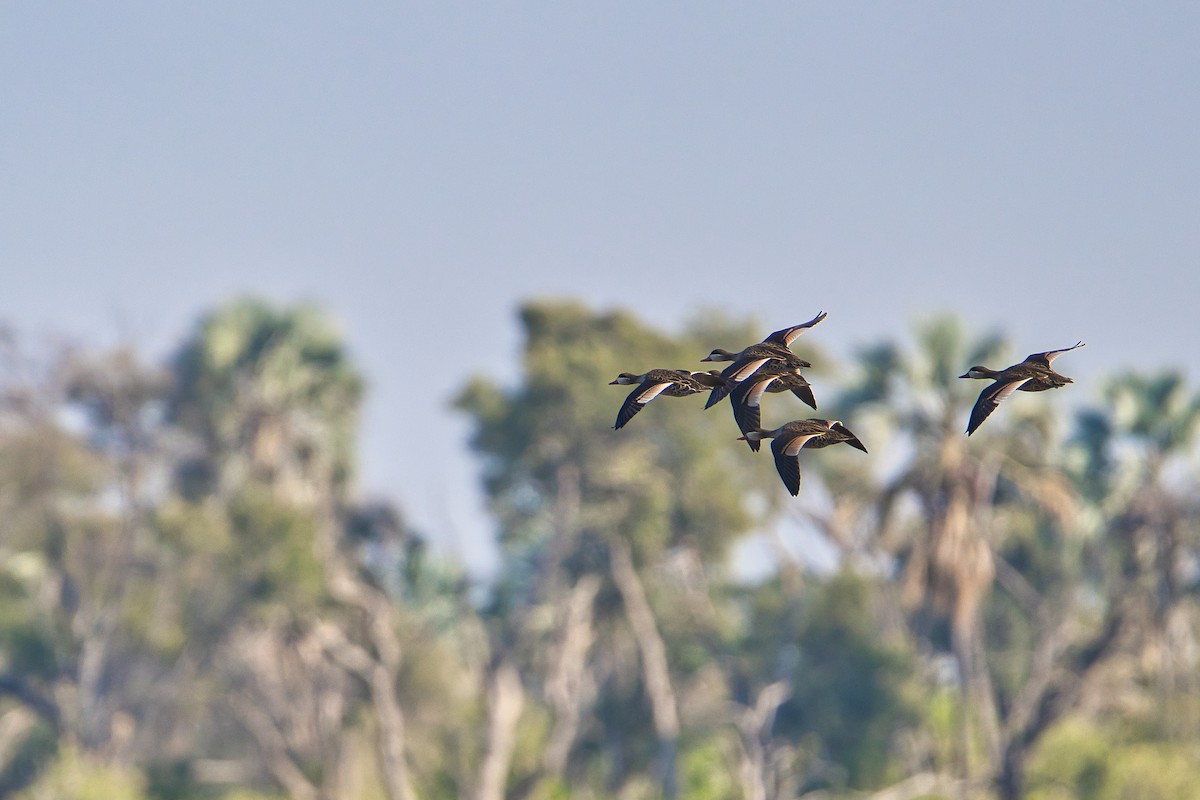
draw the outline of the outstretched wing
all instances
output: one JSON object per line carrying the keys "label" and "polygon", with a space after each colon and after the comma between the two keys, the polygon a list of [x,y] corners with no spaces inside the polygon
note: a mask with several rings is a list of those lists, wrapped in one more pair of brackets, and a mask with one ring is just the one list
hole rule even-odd
{"label": "outstretched wing", "polygon": [[743,381],[755,373],[765,364],[769,361],[772,361],[770,357],[763,356],[737,360],[722,372],[722,377],[732,381],[738,382]]}
{"label": "outstretched wing", "polygon": [[619,412],[613,429],[620,429],[631,419],[647,404],[675,382],[671,381],[654,381],[648,380],[643,382],[627,396]]}
{"label": "outstretched wing", "polygon": [[971,435],[1001,403],[1024,385],[1032,377],[1025,377],[1007,381],[998,381],[984,388],[980,394],[971,412],[966,434]]}
{"label": "outstretched wing", "polygon": [[1049,368],[1053,360],[1060,355],[1086,345],[1081,340],[1071,347],[1039,353],[1030,354],[1024,361],[1024,363],[1035,364]]}
{"label": "outstretched wing", "polygon": [[818,409],[811,385],[799,375],[792,381],[791,390],[794,395],[814,410]]}
{"label": "outstretched wing", "polygon": [[831,426],[831,431],[839,435],[838,441],[860,450],[866,454],[867,449],[853,432],[840,422],[838,422]]}
{"label": "outstretched wing", "polygon": [[826,312],[822,311],[809,321],[774,332],[763,340],[765,342],[772,342],[788,346],[795,339],[806,330],[814,326],[820,322],[827,316]]}
{"label": "outstretched wing", "polygon": [[[729,396],[735,420],[743,435],[750,431],[760,429],[761,413],[760,401],[769,386],[779,376],[757,376],[736,385]],[[747,443],[753,451],[757,452],[761,445],[761,441],[746,439]]]}
{"label": "outstretched wing", "polygon": [[822,434],[815,436],[806,442],[804,446],[807,449],[818,449],[827,447],[837,444],[844,443],[866,452],[868,451],[855,434],[839,422],[834,422],[828,431]]}
{"label": "outstretched wing", "polygon": [[799,465],[798,454],[813,437],[818,434],[813,433],[796,433],[789,436],[775,437],[772,442],[772,450],[778,472],[785,485],[794,497],[798,494],[801,477]]}
{"label": "outstretched wing", "polygon": [[801,476],[798,458],[794,455],[787,455],[788,446],[786,441],[777,438],[772,440],[772,451],[777,471],[786,487],[792,496],[798,495],[801,480]]}

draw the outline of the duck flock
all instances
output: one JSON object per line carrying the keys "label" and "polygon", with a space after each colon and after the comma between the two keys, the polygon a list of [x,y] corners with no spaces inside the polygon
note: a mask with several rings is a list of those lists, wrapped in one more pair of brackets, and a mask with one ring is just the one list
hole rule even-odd
{"label": "duck flock", "polygon": [[[761,428],[761,400],[765,394],[789,391],[814,410],[818,407],[811,386],[801,372],[812,365],[795,354],[790,346],[796,338],[825,319],[825,311],[808,321],[776,331],[761,341],[736,352],[715,348],[701,362],[731,362],[724,370],[652,369],[642,374],[622,372],[609,385],[635,385],[619,410],[613,429],[622,429],[642,408],[658,396],[681,397],[708,392],[707,409],[728,397],[742,439],[757,453],[763,439],[769,439],[778,474],[793,497],[799,494],[800,479],[799,450],[821,448],[840,443],[868,452],[857,436],[839,420],[813,418],[793,420],[775,429]],[[1085,345],[1081,340],[1071,347],[1031,354],[1021,362],[997,371],[977,364],[958,377],[993,380],[981,393],[971,411],[966,433],[971,436],[1001,402],[1017,391],[1039,392],[1073,383],[1072,379],[1053,371],[1050,362],[1063,353]]]}

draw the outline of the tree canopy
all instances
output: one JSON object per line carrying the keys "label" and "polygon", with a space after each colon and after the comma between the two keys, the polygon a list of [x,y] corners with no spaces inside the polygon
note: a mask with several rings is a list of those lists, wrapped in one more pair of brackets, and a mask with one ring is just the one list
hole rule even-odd
{"label": "tree canopy", "polygon": [[[1200,495],[1197,482],[1200,394],[1179,371],[1121,370],[1063,393],[1017,396],[968,440],[963,428],[981,383],[957,378],[972,364],[1001,362],[1012,350],[1002,333],[977,333],[952,315],[927,318],[906,338],[871,343],[843,361],[820,349],[820,328],[794,343],[810,370],[819,413],[785,392],[762,400],[764,425],[813,416],[840,418],[867,443],[869,454],[805,449],[800,497],[788,496],[767,453],[747,449],[724,401],[705,411],[704,395],[658,398],[618,431],[612,425],[631,386],[609,386],[619,372],[691,369],[715,346],[735,349],[763,338],[759,324],[704,311],[674,331],[572,300],[536,299],[520,308],[521,364],[511,383],[464,374],[454,405],[465,417],[502,555],[496,578],[481,582],[426,545],[443,532],[412,530],[395,498],[364,500],[355,483],[365,380],[333,321],[315,305],[280,306],[249,297],[211,309],[164,364],[149,363],[136,351],[42,346],[8,334],[0,342],[0,797],[135,800],[622,798],[1191,798],[1200,730]],[[776,557],[764,577],[749,578],[735,567],[743,545],[753,539]],[[816,541],[833,559],[810,558],[803,547]]]}

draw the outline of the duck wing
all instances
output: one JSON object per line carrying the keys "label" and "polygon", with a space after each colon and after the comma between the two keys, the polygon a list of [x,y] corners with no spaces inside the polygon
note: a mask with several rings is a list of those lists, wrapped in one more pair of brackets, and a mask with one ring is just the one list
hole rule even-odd
{"label": "duck wing", "polygon": [[776,438],[772,440],[771,447],[777,471],[785,486],[793,497],[798,495],[801,479],[798,456],[787,454],[787,441]]}
{"label": "duck wing", "polygon": [[620,429],[639,412],[648,403],[676,382],[671,380],[659,380],[648,378],[641,383],[627,396],[618,413],[613,429]]}
{"label": "duck wing", "polygon": [[[768,388],[779,376],[775,375],[761,376],[757,375],[736,385],[729,396],[735,420],[743,435],[750,431],[759,429],[761,420],[760,400]],[[747,443],[753,451],[757,452],[761,445],[760,441],[746,439]]]}
{"label": "duck wing", "polygon": [[722,372],[722,376],[729,380],[736,382],[743,381],[751,375],[755,373],[765,364],[772,360],[772,356],[756,354],[750,357],[736,360]]}
{"label": "duck wing", "polygon": [[1079,341],[1071,347],[1031,354],[1027,356],[1023,363],[1032,364],[1050,368],[1052,362],[1055,358],[1064,353],[1086,345],[1081,341]]}
{"label": "duck wing", "polygon": [[867,453],[868,451],[856,435],[842,423],[838,422],[831,426],[831,436],[836,436],[836,443],[843,443]]}
{"label": "duck wing", "polygon": [[789,382],[789,387],[792,393],[803,402],[813,409],[817,410],[817,404],[810,384],[801,375],[795,375]]}
{"label": "duck wing", "polygon": [[827,312],[822,311],[809,321],[773,332],[762,341],[776,343],[788,346],[802,333],[822,321],[827,316]]}
{"label": "duck wing", "polygon": [[772,442],[772,451],[774,456],[776,467],[785,486],[794,497],[798,494],[801,477],[798,455],[808,442],[821,432],[814,430],[797,430],[784,435],[775,437]]}
{"label": "duck wing", "polygon": [[1027,375],[1014,378],[998,380],[983,389],[972,409],[966,434],[971,435],[1001,403],[1034,377]]}
{"label": "duck wing", "polygon": [[837,444],[845,443],[864,452],[869,452],[854,433],[839,422],[835,422],[826,433],[815,436],[803,446],[808,449],[816,449],[828,447]]}

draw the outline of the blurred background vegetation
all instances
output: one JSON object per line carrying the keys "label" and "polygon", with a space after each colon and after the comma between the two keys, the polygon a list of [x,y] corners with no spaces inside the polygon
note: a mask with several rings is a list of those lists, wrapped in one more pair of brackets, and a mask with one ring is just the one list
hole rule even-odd
{"label": "blurred background vegetation", "polygon": [[[365,384],[331,321],[315,306],[280,307],[248,298],[212,310],[165,364],[147,363],[137,352],[31,342],[9,329],[0,336],[0,797],[27,800],[337,800],[641,798],[1038,798],[1195,798],[1200,781],[1200,577],[1196,441],[1200,394],[1179,374],[1114,367],[1100,385],[1012,400],[969,440],[962,429],[981,384],[955,377],[976,362],[1001,366],[1025,355],[947,315],[834,364],[813,333],[795,348],[810,361],[820,414],[845,420],[871,449],[805,451],[800,499],[787,497],[768,455],[747,450],[726,407],[702,411],[702,398],[659,399],[620,432],[610,428],[627,389],[605,386],[619,371],[691,367],[714,346],[737,347],[763,337],[748,323],[703,316],[676,332],[568,301],[531,301],[519,310],[524,359],[515,385],[463,374],[456,405],[467,418],[503,557],[495,579],[482,584],[426,546],[439,532],[411,530],[398,504],[362,498],[355,486],[358,412]],[[757,578],[738,571],[733,554],[750,536],[766,543],[773,565]],[[793,398],[775,394],[764,402],[767,425],[813,415]],[[781,525],[803,530],[813,552],[799,552],[780,535]]]}

